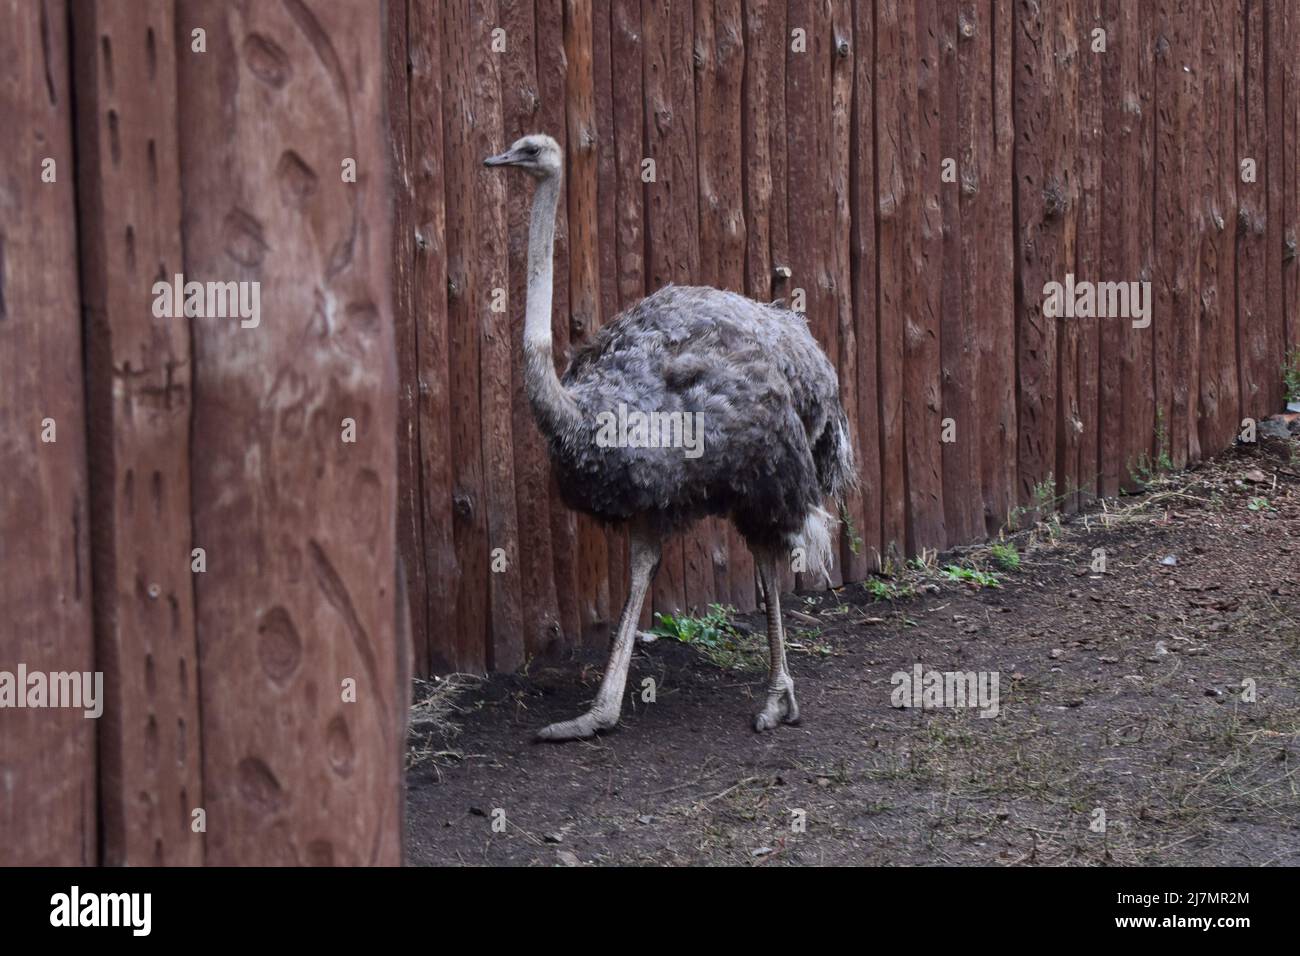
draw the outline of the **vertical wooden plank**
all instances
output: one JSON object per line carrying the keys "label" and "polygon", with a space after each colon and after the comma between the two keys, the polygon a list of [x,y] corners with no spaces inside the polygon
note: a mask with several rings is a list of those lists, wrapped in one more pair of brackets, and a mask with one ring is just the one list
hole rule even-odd
{"label": "vertical wooden plank", "polygon": [[[976,212],[969,203],[979,191],[979,171],[971,102],[981,90],[990,88],[990,79],[976,52],[988,39],[989,24],[979,22],[979,13],[972,3],[943,9],[936,25],[939,44],[940,149],[932,174],[939,180],[942,229],[941,275],[940,279],[941,441],[944,517],[950,543],[967,542],[983,537],[984,515],[979,480],[980,425],[975,402],[978,386],[976,322],[985,304],[976,298],[975,287],[978,281],[976,251],[980,238],[976,231]],[[942,420],[951,419],[956,429],[951,441],[942,441]],[[954,162],[952,182],[943,179],[944,163]]]}
{"label": "vertical wooden plank", "polygon": [[[1103,17],[1108,35],[1102,70],[1105,128],[1111,132],[1110,148],[1102,155],[1102,199],[1105,228],[1102,241],[1102,282],[1131,282],[1150,278],[1148,267],[1151,236],[1153,127],[1149,84],[1143,78],[1150,74],[1150,52],[1154,47],[1141,8],[1111,0],[1104,0]],[[1151,384],[1150,329],[1134,329],[1131,321],[1105,320],[1102,326],[1102,456],[1105,467],[1102,487],[1108,492],[1133,486],[1132,474],[1140,456],[1150,456],[1153,445],[1154,416]]]}
{"label": "vertical wooden plank", "polygon": [[[1080,201],[1077,88],[1079,80],[1078,0],[1074,0],[1052,11],[1049,27],[1052,48],[1049,54],[1056,61],[1063,83],[1049,109],[1057,111],[1050,128],[1053,138],[1044,145],[1049,155],[1049,177],[1045,183],[1042,203],[1045,211],[1056,199],[1052,190],[1059,189],[1063,194],[1064,207],[1055,213],[1061,227],[1050,241],[1058,244],[1044,264],[1052,263],[1045,279],[1066,282],[1066,273],[1077,272],[1077,233]],[[1055,404],[1054,465],[1050,456],[1045,459],[1055,480],[1056,508],[1068,512],[1077,509],[1079,449],[1082,427],[1078,385],[1079,348],[1082,326],[1097,320],[1058,317],[1046,338],[1055,352]]]}
{"label": "vertical wooden plank", "polygon": [[[743,44],[745,53],[742,92],[743,211],[745,223],[745,293],[758,301],[770,301],[786,291],[786,283],[777,279],[776,270],[789,264],[786,244],[784,91],[784,70],[789,37],[785,27],[785,6],[768,0],[742,3]],[[779,568],[783,590],[792,586],[794,578],[787,563]],[[752,575],[747,583],[740,572],[733,574],[733,587],[753,590]]]}
{"label": "vertical wooden plank", "polygon": [[1235,43],[1236,4],[1230,0],[1206,0],[1203,9],[1207,19],[1202,35],[1202,91],[1200,100],[1205,148],[1200,152],[1202,205],[1206,223],[1201,235],[1200,296],[1201,327],[1199,361],[1200,444],[1209,455],[1231,444],[1238,427],[1238,378],[1236,345],[1235,252],[1237,168],[1234,129],[1237,66]]}
{"label": "vertical wooden plank", "polygon": [[[1285,193],[1287,176],[1285,138],[1286,130],[1285,71],[1289,63],[1294,70],[1295,50],[1287,50],[1285,10],[1295,4],[1271,3],[1264,7],[1265,45],[1265,134],[1267,142],[1264,175],[1267,183],[1265,253],[1267,352],[1261,376],[1264,392],[1259,410],[1260,418],[1272,414],[1283,407],[1284,397],[1281,370],[1284,360],[1288,321],[1285,312],[1284,266],[1286,217],[1285,210]],[[1291,163],[1290,172],[1294,176],[1295,164]]]}
{"label": "vertical wooden plank", "polygon": [[[831,356],[837,367],[841,401],[844,407],[857,462],[861,463],[859,376],[858,318],[854,310],[855,301],[852,254],[854,204],[853,200],[854,110],[857,58],[860,54],[851,5],[843,0],[831,3],[830,69],[831,79],[829,147],[827,172],[832,199],[831,241],[828,246],[830,283],[830,319],[834,326],[838,355]],[[839,555],[840,582],[864,579],[872,563],[862,532],[866,522],[861,484],[845,493],[844,513],[849,525],[841,527]],[[874,339],[874,327],[867,333]]]}
{"label": "vertical wooden plank", "polygon": [[[1201,259],[1198,252],[1207,229],[1211,228],[1203,201],[1187,203],[1184,247],[1179,254],[1185,275],[1179,308],[1183,332],[1176,342],[1179,376],[1174,388],[1174,418],[1178,425],[1175,464],[1182,445],[1186,446],[1186,463],[1199,462],[1203,456],[1199,435],[1200,405],[1200,355],[1202,334],[1200,293],[1204,281],[1200,273]],[[1201,81],[1205,68],[1202,58],[1202,34],[1204,26],[1203,0],[1188,0],[1181,11],[1177,34],[1185,60],[1179,75],[1180,109],[1184,117],[1185,141],[1190,144],[1204,144],[1206,135],[1201,100]],[[1187,175],[1184,190],[1194,196],[1204,196],[1201,167],[1197,160],[1197,150],[1191,145],[1184,163]]]}
{"label": "vertical wooden plank", "polygon": [[1284,109],[1284,152],[1282,168],[1284,178],[1283,227],[1283,272],[1286,357],[1291,358],[1300,347],[1300,255],[1297,250],[1300,239],[1300,11],[1295,4],[1287,4],[1283,6],[1284,28],[1284,47],[1280,59],[1284,73],[1283,99]]}
{"label": "vertical wooden plank", "polygon": [[177,99],[173,7],[161,1],[128,7],[107,1],[78,4],[74,24],[82,301],[86,319],[88,405],[95,410],[88,445],[92,481],[90,527],[92,549],[97,660],[105,675],[105,713],[100,728],[100,790],[104,864],[173,865],[202,863],[203,837],[191,830],[191,811],[202,806],[190,516],[191,337],[184,317],[155,317],[151,308],[153,282],[170,283],[182,269],[181,204],[176,135]]}
{"label": "vertical wooden plank", "polygon": [[[527,286],[527,243],[534,183],[526,176],[502,175],[506,191],[508,267],[512,397],[511,409],[519,544],[519,562],[525,654],[543,654],[561,645],[563,634],[555,578],[555,561],[552,546],[550,509],[537,504],[549,500],[550,464],[542,435],[538,429],[524,387],[523,351],[520,347]],[[534,6],[532,0],[498,0],[500,24],[506,33],[506,52],[501,61],[504,122],[502,149],[524,135],[542,131],[536,113],[539,105]]]}
{"label": "vertical wooden plank", "polygon": [[[784,93],[788,80],[787,59],[792,43],[793,27],[789,5],[777,3],[769,6],[766,20],[770,22],[774,48],[767,60],[770,96],[767,107],[770,111],[769,124],[768,155],[771,168],[772,198],[769,222],[769,245],[772,266],[771,285],[773,298],[789,298],[792,289],[793,257],[790,238],[789,178],[790,163],[788,149],[786,99]],[[795,587],[796,577],[789,563],[783,563],[778,569],[781,590],[788,592]]]}
{"label": "vertical wooden plank", "polygon": [[[594,99],[592,3],[588,0],[565,0],[564,41],[567,68],[566,79],[567,160],[569,179],[567,194],[570,243],[570,339],[574,349],[587,341],[601,326],[599,271],[597,251],[597,135]],[[600,648],[607,643],[611,630],[608,579],[608,552],[604,532],[597,520],[581,514],[577,517],[578,539],[578,583],[581,600],[580,612],[584,641]]]}
{"label": "vertical wooden plank", "polygon": [[[700,237],[697,118],[695,98],[695,75],[700,66],[695,37],[695,0],[673,0],[668,5],[669,31],[668,60],[672,67],[668,72],[673,118],[669,140],[671,175],[676,180],[670,213],[672,242],[677,245],[676,264],[678,269],[671,278],[677,284],[699,284],[701,247]],[[724,556],[714,552],[719,536],[717,519],[706,519],[682,534],[684,586],[686,607],[702,608],[717,595],[715,566]]]}
{"label": "vertical wooden plank", "polygon": [[423,523],[424,493],[421,470],[420,412],[421,408],[419,322],[415,308],[415,263],[417,255],[414,186],[411,146],[410,84],[412,39],[408,30],[408,0],[390,0],[387,6],[386,53],[388,115],[392,149],[393,217],[393,282],[394,328],[398,366],[398,549],[405,573],[414,675],[430,677],[427,574]]}
{"label": "vertical wooden plank", "polygon": [[853,565],[850,576],[857,581],[880,567],[883,550],[881,535],[881,479],[880,414],[878,394],[878,330],[877,301],[878,285],[876,243],[875,45],[874,4],[854,4],[852,29],[854,38],[851,137],[849,158],[851,213],[850,258],[857,403],[854,437],[860,484],[862,563]]}
{"label": "vertical wooden plank", "polygon": [[[715,165],[715,159],[722,145],[719,141],[727,119],[721,108],[718,87],[713,0],[696,0],[693,5],[694,134],[697,145],[696,155],[698,252],[699,266],[691,281],[699,285],[721,287],[720,266],[722,231],[720,200],[716,181],[720,171]],[[704,582],[693,582],[697,568],[690,564],[691,540],[687,540],[687,603],[699,607],[710,599],[731,603],[729,566],[728,530],[723,522],[710,517],[700,523],[699,537],[703,552],[698,560],[707,565],[709,594],[704,594]]]}
{"label": "vertical wooden plank", "polygon": [[1199,394],[1199,364],[1189,360],[1196,354],[1199,320],[1193,313],[1193,294],[1199,287],[1199,257],[1195,255],[1202,226],[1199,204],[1187,198],[1199,194],[1199,168],[1194,151],[1188,144],[1201,142],[1199,115],[1200,38],[1198,14],[1187,0],[1165,0],[1156,9],[1155,60],[1156,104],[1156,170],[1155,219],[1156,257],[1153,279],[1154,308],[1152,329],[1155,345],[1154,377],[1158,414],[1173,465],[1180,468],[1199,457],[1199,436],[1194,443],[1196,408],[1193,398]]}
{"label": "vertical wooden plank", "polygon": [[[721,277],[726,287],[743,293],[746,287],[745,259],[748,242],[748,229],[744,206],[744,119],[745,29],[743,17],[743,0],[717,0],[717,63],[723,113],[728,119],[722,139],[721,171],[718,180],[723,210]],[[753,610],[758,604],[755,567],[752,553],[733,525],[725,521],[721,524],[727,536],[730,603],[744,611]],[[722,590],[722,575],[718,573],[718,588]]]}
{"label": "vertical wooden plank", "polygon": [[[6,130],[6,148],[0,152],[0,340],[0,451],[6,476],[0,483],[0,659],[11,672],[23,663],[30,672],[88,672],[96,669],[92,642],[85,425],[78,287],[67,11],[65,3],[47,1],[0,6],[0,57],[6,65],[0,88],[0,117]],[[92,865],[98,862],[95,743],[98,723],[77,709],[4,709],[0,713],[0,831],[6,865]],[[43,163],[54,160],[55,182],[42,182]],[[53,419],[53,441],[42,441],[45,419]]]}
{"label": "vertical wooden plank", "polygon": [[[1067,270],[1073,267],[1073,226],[1076,204],[1070,122],[1076,85],[1073,4],[1040,8],[1037,4],[1023,0],[1016,7],[1015,46],[1016,185],[1018,257],[1017,357],[1019,388],[1018,490],[1022,502],[1029,502],[1046,487],[1053,496],[1065,490],[1057,453],[1059,388],[1061,384],[1058,338],[1062,325],[1075,322],[1046,315],[1044,288],[1049,282],[1065,283]],[[1066,379],[1067,414],[1074,400],[1072,374]],[[1071,339],[1067,339],[1067,372],[1074,357]]]}
{"label": "vertical wooden plank", "polygon": [[875,55],[875,141],[876,145],[879,365],[880,451],[882,472],[882,543],[887,560],[902,559],[907,547],[907,492],[905,463],[903,407],[906,315],[915,310],[908,293],[916,277],[910,257],[912,189],[909,170],[915,161],[915,149],[906,117],[916,113],[915,75],[907,65],[904,30],[915,30],[908,5],[876,4]]}
{"label": "vertical wooden plank", "polygon": [[[613,201],[616,209],[614,243],[616,247],[618,307],[623,310],[643,298],[646,292],[646,251],[645,204],[648,186],[642,181],[642,163],[647,154],[645,143],[646,117],[644,110],[643,71],[646,55],[643,48],[640,0],[615,0],[611,5],[611,77],[617,76],[618,96],[613,96],[616,191]],[[611,546],[611,601],[617,592],[620,601],[625,601],[628,587],[626,563],[616,572],[615,555],[625,560],[627,547],[626,531],[618,535],[618,547]],[[644,601],[641,611],[641,625],[647,628],[652,622],[653,601]]]}
{"label": "vertical wooden plank", "polygon": [[[791,0],[787,4],[788,22],[786,50],[785,125],[786,152],[790,160],[787,184],[787,214],[791,237],[798,237],[789,248],[789,265],[792,272],[787,289],[790,307],[804,314],[810,329],[824,348],[826,343],[822,291],[817,273],[827,234],[819,187],[819,175],[806,171],[824,169],[818,158],[819,95],[828,94],[818,85],[819,59],[825,56],[825,40],[821,37],[815,13],[821,0]],[[805,574],[794,577],[798,589],[824,589],[824,581]]]}
{"label": "vertical wooden plank", "polygon": [[[1102,65],[1105,54],[1093,51],[1093,31],[1105,28],[1101,0],[1080,0],[1077,37],[1079,78],[1077,92],[1079,160],[1077,164],[1079,205],[1074,273],[1081,279],[1095,283],[1101,281],[1103,223],[1101,193],[1101,160],[1108,147],[1107,131],[1103,127]],[[1100,489],[1099,453],[1100,443],[1100,353],[1103,328],[1117,320],[1093,318],[1082,322],[1078,330],[1077,349],[1077,374],[1078,418],[1077,463],[1074,467],[1078,492],[1075,505],[1085,508],[1095,501]]]}
{"label": "vertical wooden plank", "polygon": [[[1133,149],[1133,124],[1122,95],[1122,62],[1129,45],[1120,39],[1118,0],[1102,0],[1099,27],[1105,31],[1106,52],[1088,52],[1100,69],[1100,121],[1106,137],[1106,148],[1099,151],[1100,183],[1098,198],[1104,223],[1096,281],[1120,281],[1123,251],[1123,183],[1119,177],[1128,156]],[[1099,491],[1102,496],[1118,495],[1126,470],[1124,463],[1124,421],[1122,361],[1124,337],[1122,321],[1108,320],[1099,322],[1098,443]]]}
{"label": "vertical wooden plank", "polygon": [[[1152,281],[1154,272],[1155,110],[1154,53],[1155,49],[1154,10],[1150,5],[1124,6],[1119,42],[1124,48],[1125,89],[1123,101],[1136,131],[1137,148],[1128,168],[1124,173],[1126,194],[1121,228],[1126,244],[1120,281]],[[1132,322],[1120,322],[1121,334],[1125,337],[1124,368],[1126,444],[1125,461],[1130,471],[1144,455],[1149,461],[1158,458],[1153,371],[1154,351],[1154,327],[1162,320],[1152,300],[1151,327],[1134,329]]]}
{"label": "vertical wooden plank", "polygon": [[[719,123],[716,129],[706,131],[710,138],[720,225],[719,234],[720,245],[717,278],[719,287],[743,293],[745,288],[745,252],[747,244],[747,225],[744,214],[743,186],[744,154],[743,124],[744,28],[742,16],[742,0],[714,0],[716,23],[714,50]],[[729,596],[731,604],[744,611],[757,607],[756,579],[753,557],[744,541],[731,523],[724,519],[719,521],[719,550],[723,551],[725,560],[715,562],[715,575],[719,596]]]}
{"label": "vertical wooden plank", "polygon": [[496,0],[472,0],[471,33],[466,37],[471,53],[473,84],[472,110],[466,132],[468,187],[475,192],[475,280],[469,303],[470,325],[479,337],[479,387],[483,496],[478,506],[486,510],[487,578],[468,583],[487,586],[489,619],[488,668],[500,672],[512,672],[523,665],[525,656],[520,590],[520,556],[514,478],[511,365],[518,347],[509,312],[505,177],[500,170],[484,170],[481,159],[503,150],[501,62],[508,54],[492,50],[493,32],[498,27]]}
{"label": "vertical wooden plank", "polygon": [[[801,238],[791,248],[793,307],[799,308],[798,298],[802,289],[803,307],[810,329],[826,353],[837,363],[839,358],[837,303],[832,293],[832,238],[839,213],[834,209],[833,174],[831,170],[832,32],[829,4],[824,0],[796,0],[789,4],[789,31],[802,31],[802,45],[788,44],[785,98],[787,119],[786,138],[788,155],[797,157],[798,173],[792,158],[788,186],[787,207],[791,231]],[[820,576],[800,575],[797,583],[804,589],[823,589],[827,583]],[[833,586],[842,582],[842,569],[837,562],[830,575]]]}
{"label": "vertical wooden plank", "polygon": [[[566,108],[567,65],[564,44],[564,18],[562,0],[535,0],[538,105],[536,113],[537,128],[555,138],[568,156]],[[579,552],[577,515],[564,505],[552,473],[549,480],[551,536],[555,584],[565,645],[577,646],[582,640],[581,594],[579,584]],[[570,249],[567,192],[569,187],[567,169],[556,217],[553,302],[553,339],[557,365],[561,372],[567,364],[570,342]]]}
{"label": "vertical wooden plank", "polygon": [[[742,194],[741,81],[745,55],[739,0],[699,0],[695,5],[695,124],[697,128],[699,184],[699,283],[744,292],[745,282],[745,215]],[[748,611],[755,606],[754,564],[751,555],[732,524],[721,518],[705,523],[717,599]]]}
{"label": "vertical wooden plank", "polygon": [[[1238,180],[1237,241],[1237,326],[1242,415],[1257,418],[1274,412],[1271,383],[1278,377],[1269,367],[1269,332],[1267,248],[1268,166],[1265,92],[1266,78],[1265,50],[1266,46],[1264,0],[1239,0],[1237,30],[1242,72],[1238,86],[1236,126]],[[1241,164],[1248,159],[1254,162],[1257,177],[1253,183],[1242,180]]]}
{"label": "vertical wooden plank", "polygon": [[443,598],[454,604],[455,659],[458,667],[482,673],[488,665],[487,631],[490,611],[488,602],[487,503],[485,498],[481,425],[480,338],[475,307],[482,286],[477,272],[480,157],[474,158],[475,65],[478,58],[489,56],[486,36],[476,33],[473,0],[453,0],[441,6],[441,55],[444,72],[444,155],[446,220],[447,319],[450,407],[456,411],[451,417],[452,529],[457,565],[453,589]]}
{"label": "vertical wooden plank", "polygon": [[904,12],[902,68],[915,80],[914,110],[902,117],[903,140],[910,148],[912,190],[909,217],[909,234],[903,244],[909,307],[905,312],[903,413],[907,480],[908,523],[907,544],[909,554],[947,545],[943,498],[941,433],[940,292],[941,279],[929,264],[939,262],[943,251],[938,171],[940,156],[938,5],[934,0],[915,0],[914,9]]}
{"label": "vertical wooden plank", "polygon": [[[620,313],[617,210],[619,198],[615,114],[613,10],[611,4],[599,4],[593,10],[593,75],[597,146],[597,200],[600,306],[604,323],[611,321]],[[626,600],[629,582],[627,529],[620,526],[611,526],[604,529],[608,562],[606,570],[609,610],[615,621]],[[629,99],[639,108],[639,67],[641,60],[638,52],[634,59],[619,62],[618,100]],[[638,83],[636,97],[630,96],[626,87],[630,81]],[[629,63],[637,68],[632,72],[627,68]]]}
{"label": "vertical wooden plank", "polygon": [[[195,353],[192,477],[195,541],[207,550],[207,572],[196,577],[207,861],[215,865],[280,863],[393,864],[400,862],[407,652],[396,618],[396,369],[391,314],[389,189],[385,135],[382,9],[368,6],[232,5],[186,0],[177,7],[177,37],[205,29],[207,53],[177,52],[186,280],[259,282],[261,315],[255,328],[232,319],[196,318],[191,325]],[[356,160],[355,183],[340,174],[345,158]],[[344,442],[344,418],[355,422],[355,442]]]}
{"label": "vertical wooden plank", "polygon": [[[695,226],[677,216],[688,202],[678,194],[692,190],[695,176],[694,164],[682,165],[682,125],[688,120],[675,110],[673,70],[681,70],[673,54],[673,21],[680,16],[673,4],[644,2],[641,9],[644,58],[643,71],[645,102],[646,156],[654,161],[655,180],[646,184],[645,210],[647,247],[646,284],[649,292],[673,281],[688,282],[696,266],[688,257]],[[664,543],[662,560],[652,588],[654,612],[674,613],[687,607],[685,551],[681,537],[675,536]]]}
{"label": "vertical wooden plank", "polygon": [[1015,366],[1016,331],[1015,280],[1016,249],[1013,211],[1015,191],[1013,167],[1015,140],[1013,117],[1013,0],[995,0],[990,5],[989,84],[981,84],[981,93],[972,103],[978,114],[972,125],[980,137],[980,154],[987,157],[974,204],[977,210],[979,301],[987,306],[987,315],[980,321],[978,407],[983,430],[980,459],[986,532],[994,535],[1004,527],[1016,500],[1018,429]]}
{"label": "vertical wooden plank", "polygon": [[[423,610],[416,606],[412,616],[421,615],[426,636],[424,660],[417,660],[417,670],[438,673],[474,668],[483,661],[477,650],[480,624],[469,634],[461,634],[457,626],[455,594],[458,566],[453,530],[453,499],[450,362],[445,181],[447,172],[444,158],[442,29],[436,12],[430,4],[408,3],[408,30],[411,200],[412,284],[411,300],[417,340],[416,389],[420,449],[421,529],[425,582]],[[414,569],[407,567],[408,585]]]}

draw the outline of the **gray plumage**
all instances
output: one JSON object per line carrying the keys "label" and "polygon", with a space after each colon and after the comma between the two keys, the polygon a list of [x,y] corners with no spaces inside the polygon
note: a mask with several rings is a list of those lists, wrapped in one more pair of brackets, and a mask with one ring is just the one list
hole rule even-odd
{"label": "gray plumage", "polygon": [[[588,713],[541,728],[539,739],[557,741],[583,738],[613,727],[618,719],[640,611],[658,565],[663,537],[706,515],[729,516],[752,549],[767,611],[770,663],[766,703],[753,721],[757,731],[800,720],[792,679],[788,674],[779,604],[779,566],[801,554],[807,571],[824,571],[830,565],[833,520],[822,504],[855,481],[850,438],[833,368],[801,317],[777,304],[761,304],[734,293],[701,287],[664,287],[608,323],[576,352],[561,379],[554,368],[551,310],[555,222],[563,167],[562,151],[552,138],[534,133],[484,164],[520,169],[537,180],[530,223],[523,352],[525,389],[567,505],[608,522],[627,522],[631,584],[598,693]],[[678,427],[668,443],[609,427],[637,416],[666,417]]]}
{"label": "gray plumage", "polygon": [[[799,314],[712,288],[667,286],[646,298],[605,326],[575,354],[562,380],[589,426],[575,435],[549,433],[552,458],[566,505],[610,522],[642,515],[661,533],[671,533],[706,515],[729,516],[750,545],[785,549],[799,546],[806,522],[828,496],[837,496],[854,479],[851,449],[835,371]],[[594,439],[598,414],[621,406],[632,410],[700,413],[703,453],[692,459],[679,448],[600,447]]]}

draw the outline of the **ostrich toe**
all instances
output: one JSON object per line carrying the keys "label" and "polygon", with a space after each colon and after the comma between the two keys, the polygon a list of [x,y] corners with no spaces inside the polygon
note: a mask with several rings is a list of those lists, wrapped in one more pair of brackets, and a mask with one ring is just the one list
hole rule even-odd
{"label": "ostrich toe", "polygon": [[606,718],[593,712],[587,712],[576,718],[550,724],[538,730],[534,738],[538,741],[561,742],[572,740],[590,738],[599,732],[611,729],[616,724],[616,718]]}
{"label": "ostrich toe", "polygon": [[793,691],[793,682],[787,675],[784,689],[769,693],[767,701],[763,709],[754,717],[754,726],[756,731],[760,732],[777,727],[782,722],[793,725],[799,722],[799,710]]}

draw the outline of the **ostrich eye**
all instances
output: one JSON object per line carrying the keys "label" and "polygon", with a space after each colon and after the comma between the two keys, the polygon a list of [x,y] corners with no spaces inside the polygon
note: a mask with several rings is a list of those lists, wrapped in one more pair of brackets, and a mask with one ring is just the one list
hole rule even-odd
{"label": "ostrich eye", "polygon": [[526,150],[527,153],[531,155],[537,155],[539,152],[539,147],[535,145],[530,145]]}

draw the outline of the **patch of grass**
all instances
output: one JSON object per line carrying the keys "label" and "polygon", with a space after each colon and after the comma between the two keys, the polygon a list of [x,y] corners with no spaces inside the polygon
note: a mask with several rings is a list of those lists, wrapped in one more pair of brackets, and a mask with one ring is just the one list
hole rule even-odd
{"label": "patch of grass", "polygon": [[1162,408],[1157,407],[1155,432],[1156,452],[1154,459],[1144,451],[1129,469],[1138,483],[1144,487],[1154,484],[1158,478],[1175,470],[1169,451],[1169,438]]}
{"label": "patch of grass", "polygon": [[1264,497],[1253,497],[1248,500],[1247,506],[1249,510],[1258,512],[1261,511],[1270,511],[1275,510],[1269,500]]}
{"label": "patch of grass", "polygon": [[839,508],[839,515],[851,552],[856,555],[860,553],[863,544],[863,540],[857,530],[844,504],[840,501]]}
{"label": "patch of grass", "polygon": [[695,648],[714,665],[727,670],[744,670],[756,665],[759,657],[758,650],[748,635],[740,631],[731,621],[736,609],[727,605],[709,604],[707,613],[701,616],[654,614],[658,623],[650,632],[659,637],[671,638]]}
{"label": "patch of grass", "polygon": [[1004,529],[1010,531],[1022,530],[1031,526],[1035,521],[1044,520],[1045,515],[1055,515],[1057,506],[1064,496],[1057,496],[1054,475],[1050,473],[1034,486],[1031,493],[1031,500],[1028,505],[1015,507],[1008,513]]}
{"label": "patch of grass", "polygon": [[911,585],[904,583],[902,584],[884,580],[878,577],[870,577],[861,584],[874,601],[891,601],[913,597],[915,593],[914,589]]}
{"label": "patch of grass", "polygon": [[1009,542],[997,542],[989,546],[990,556],[1000,569],[1004,571],[1014,571],[1020,568],[1020,557],[1019,552],[1015,545]]}
{"label": "patch of grass", "polygon": [[1283,380],[1286,396],[1288,402],[1300,402],[1300,347],[1296,347],[1289,352],[1282,367]]}
{"label": "patch of grass", "polygon": [[1001,584],[996,574],[973,568],[954,565],[948,565],[943,569],[943,573],[949,580],[974,586],[978,588],[988,587],[999,588]]}
{"label": "patch of grass", "polygon": [[821,640],[821,628],[811,628],[796,631],[787,637],[786,648],[793,653],[801,653],[817,657],[827,657],[834,656],[834,648],[829,644]]}

